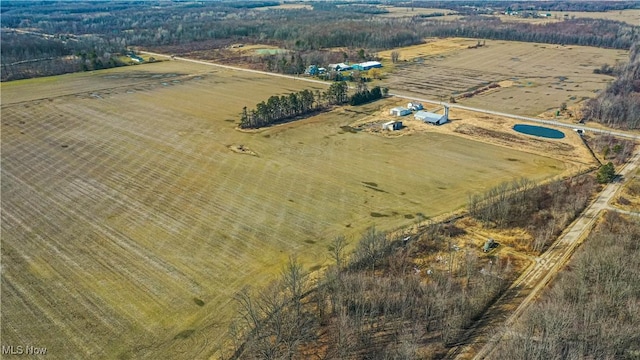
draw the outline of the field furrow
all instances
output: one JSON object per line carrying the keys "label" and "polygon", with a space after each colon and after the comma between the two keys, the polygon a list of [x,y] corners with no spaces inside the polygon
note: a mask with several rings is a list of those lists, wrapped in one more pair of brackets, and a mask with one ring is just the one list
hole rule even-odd
{"label": "field furrow", "polygon": [[[274,278],[290,255],[295,255],[309,268],[327,264],[326,245],[337,235],[347,235],[353,247],[356,237],[370,225],[385,231],[413,223],[419,214],[432,217],[464,206],[468,192],[481,190],[503,181],[526,176],[539,180],[560,174],[566,167],[559,160],[445,134],[427,132],[392,138],[364,132],[346,133],[340,128],[393,103],[390,99],[362,107],[338,109],[303,120],[253,132],[235,130],[239,111],[271,96],[309,87],[303,82],[224,70],[209,73],[206,66],[169,62],[108,71],[103,74],[63,76],[77,86],[76,92],[60,97],[50,96],[51,87],[22,81],[3,88],[11,102],[2,104],[1,180],[2,192],[2,336],[9,342],[49,345],[51,358],[206,358],[211,355],[234,315],[233,295],[247,285],[263,286]],[[243,144],[258,156],[235,153],[228,147]],[[464,87],[481,81],[468,74]]]}

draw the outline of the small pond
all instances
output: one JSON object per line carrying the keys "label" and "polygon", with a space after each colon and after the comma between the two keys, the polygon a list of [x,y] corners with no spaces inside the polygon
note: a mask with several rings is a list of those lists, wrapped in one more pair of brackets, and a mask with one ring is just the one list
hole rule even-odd
{"label": "small pond", "polygon": [[556,139],[561,139],[565,137],[564,133],[558,130],[553,129],[546,127],[522,124],[518,124],[513,127],[515,131],[529,135],[547,138]]}

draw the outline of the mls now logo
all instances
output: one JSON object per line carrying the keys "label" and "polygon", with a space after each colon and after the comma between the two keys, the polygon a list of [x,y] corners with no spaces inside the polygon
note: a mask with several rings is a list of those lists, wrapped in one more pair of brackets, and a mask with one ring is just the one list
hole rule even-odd
{"label": "mls now logo", "polygon": [[46,355],[47,349],[43,347],[25,346],[16,346],[10,345],[8,346],[2,345],[1,352],[2,355]]}

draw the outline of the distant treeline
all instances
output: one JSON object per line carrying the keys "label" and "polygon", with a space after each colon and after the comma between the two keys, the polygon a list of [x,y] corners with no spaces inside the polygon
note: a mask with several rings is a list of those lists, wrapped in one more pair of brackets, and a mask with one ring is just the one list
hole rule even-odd
{"label": "distant treeline", "polygon": [[636,1],[518,1],[514,2],[494,1],[414,1],[395,3],[398,6],[451,9],[464,14],[470,14],[480,12],[496,11],[505,10],[509,8],[514,11],[564,11],[587,12],[618,11],[628,9],[636,9],[640,8],[640,4]]}
{"label": "distant treeline", "polygon": [[1,72],[0,77],[2,81],[16,80],[34,77],[56,75],[73,72],[103,69],[126,65],[118,58],[124,52],[124,48],[114,44],[110,44],[97,37],[84,37],[80,39],[73,39],[61,37],[46,38],[38,35],[18,33],[2,30],[0,34],[2,43],[1,56]]}
{"label": "distant treeline", "polygon": [[[640,41],[636,41],[630,50],[630,54],[629,61],[613,71],[618,77],[608,86],[604,92],[600,93],[597,97],[586,102],[582,110],[582,116],[583,120],[596,121],[612,127],[631,129],[635,129],[640,128]],[[600,73],[602,69],[595,69]]]}
{"label": "distant treeline", "polygon": [[263,101],[256,105],[256,109],[248,110],[244,107],[241,115],[240,128],[259,128],[282,122],[291,119],[327,109],[333,105],[338,105],[348,103],[352,105],[359,105],[382,98],[384,92],[381,88],[376,86],[372,90],[368,90],[365,86],[360,86],[356,93],[350,96],[348,94],[348,85],[344,81],[332,83],[330,87],[324,92],[317,90],[314,92],[307,89],[298,92],[280,96],[272,96],[265,102]]}
{"label": "distant treeline", "polygon": [[[161,50],[170,49],[175,53],[187,53],[205,43],[267,43],[285,48],[294,52],[293,59],[281,57],[264,66],[278,72],[299,72],[303,64],[315,63],[309,52],[330,48],[364,49],[372,55],[381,50],[418,44],[426,37],[464,37],[593,46],[628,49],[638,34],[637,27],[625,23],[600,19],[575,19],[543,24],[505,23],[491,16],[473,16],[492,12],[479,10],[488,7],[487,3],[478,2],[476,10],[453,1],[446,6],[458,10],[467,9],[466,18],[450,21],[425,19],[418,16],[410,18],[395,18],[377,17],[377,13],[387,11],[368,4],[311,2],[312,9],[263,8],[277,3],[271,1],[245,2],[153,2],[60,2],[3,2],[0,22],[3,29],[21,29],[55,35],[43,41],[28,37],[13,35],[3,31],[2,64],[9,64],[51,57],[53,61],[33,64],[37,70],[30,72],[17,66],[4,74],[16,74],[12,78],[60,73],[73,69],[72,63],[81,64],[81,60],[65,57],[81,53],[95,52],[98,60],[94,64],[83,62],[90,68],[114,66],[111,54],[121,53],[126,47],[137,46]],[[549,3],[549,8],[562,6],[560,2]],[[602,6],[618,10],[614,3]],[[571,9],[578,9],[578,5],[571,3]],[[633,5],[624,2],[623,9]]]}
{"label": "distant treeline", "polygon": [[430,30],[426,32],[431,36],[450,37],[457,36],[475,38],[545,43],[565,45],[576,45],[623,49],[628,49],[639,34],[637,29],[630,25],[624,23],[609,20],[581,18],[541,24],[532,24],[523,22],[515,23],[502,23],[499,18],[488,16],[474,16],[460,20],[449,22],[440,22],[436,25],[428,23],[424,26],[429,26]]}

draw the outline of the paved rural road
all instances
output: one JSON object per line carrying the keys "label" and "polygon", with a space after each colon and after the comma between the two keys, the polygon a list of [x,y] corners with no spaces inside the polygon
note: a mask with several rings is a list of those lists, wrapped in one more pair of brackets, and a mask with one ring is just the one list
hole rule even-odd
{"label": "paved rural road", "polygon": [[[502,325],[491,329],[484,329],[485,334],[491,330],[497,331],[476,354],[473,360],[492,359],[492,353],[501,340],[531,303],[557,274],[567,262],[577,247],[588,234],[602,210],[612,209],[608,203],[627,180],[629,176],[640,164],[640,151],[638,151],[619,173],[621,180],[608,184],[605,188],[584,212],[568,227],[548,250],[536,259],[536,263],[525,271],[521,276],[505,293],[510,293],[509,299],[500,298],[492,307],[499,307],[501,301],[514,301],[526,294],[524,298]],[[472,343],[461,348],[454,348],[449,354],[449,358],[468,358],[473,352],[476,344]],[[477,328],[472,328],[467,335],[470,337],[482,334],[476,334]],[[628,212],[613,208],[614,210],[633,215],[640,215],[639,213]],[[499,311],[494,314],[499,316]]]}
{"label": "paved rural road", "polygon": [[[459,109],[494,115],[520,120],[574,129],[581,129],[585,131],[608,134],[633,139],[640,140],[640,135],[631,133],[594,128],[586,126],[574,124],[569,124],[557,121],[548,120],[505,113],[478,108],[469,107],[457,104],[447,104],[451,109]],[[197,60],[181,57],[172,57],[169,55],[144,51],[139,51],[141,53],[156,57],[172,58],[172,59],[217,67],[277,77],[281,77],[320,84],[329,85],[329,82],[309,78],[275,73],[224,65],[205,61]],[[404,99],[439,105],[444,104],[440,101],[425,99],[390,93],[389,95]]]}

